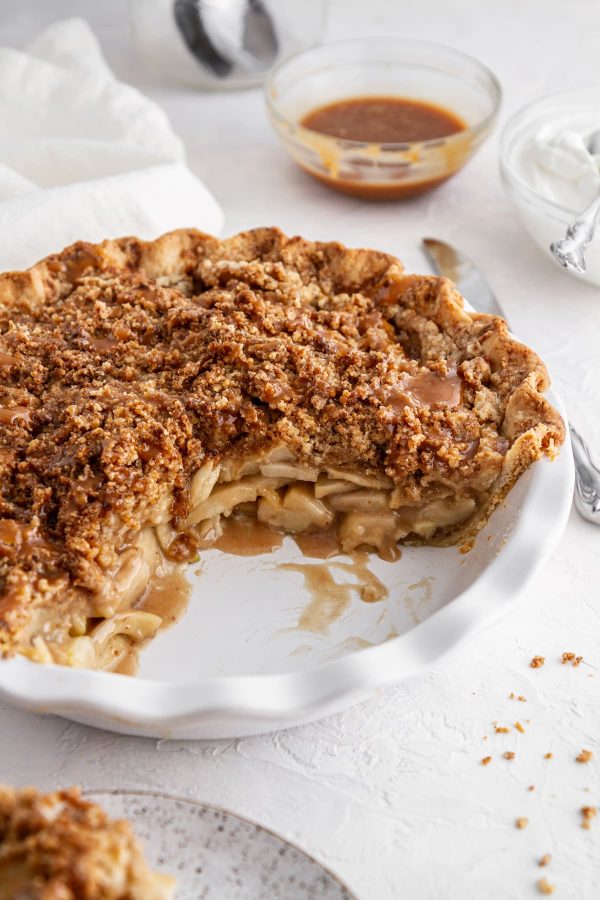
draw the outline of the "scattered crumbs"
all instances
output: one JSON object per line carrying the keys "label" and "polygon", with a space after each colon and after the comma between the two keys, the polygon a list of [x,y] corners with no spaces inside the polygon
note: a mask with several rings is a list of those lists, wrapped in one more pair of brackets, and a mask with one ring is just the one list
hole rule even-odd
{"label": "scattered crumbs", "polygon": [[544,759],[548,759],[548,760],[553,758],[553,754],[551,752],[547,752],[549,753],[544,754]]}
{"label": "scattered crumbs", "polygon": [[528,825],[529,821],[527,817],[518,817],[515,822],[517,828],[523,830],[521,829],[525,829]]}
{"label": "scattered crumbs", "polygon": [[571,662],[574,667],[578,667],[583,660],[583,656],[577,656],[572,652],[563,652],[562,654],[561,661],[563,665]]}
{"label": "scattered crumbs", "polygon": [[512,751],[506,751],[503,755],[505,759],[510,760],[514,759],[516,754]]}
{"label": "scattered crumbs", "polygon": [[482,765],[487,766],[492,760],[492,756],[487,756],[483,758],[482,757],[481,763]]}
{"label": "scattered crumbs", "polygon": [[531,659],[530,664],[529,664],[531,668],[538,668],[543,666],[545,662],[545,657],[537,655]]}
{"label": "scattered crumbs", "polygon": [[537,883],[537,887],[540,893],[545,895],[549,895],[553,893],[555,889],[554,885],[549,883],[546,878],[541,878]]}
{"label": "scattered crumbs", "polygon": [[515,699],[515,695],[514,692],[512,692],[508,695],[509,697],[509,699]]}
{"label": "scattered crumbs", "polygon": [[541,868],[546,866],[550,863],[551,859],[551,855],[549,854],[545,854],[539,859],[538,864]]}
{"label": "scattered crumbs", "polygon": [[504,734],[509,733],[510,729],[508,727],[500,726],[495,726],[495,733],[500,734]]}
{"label": "scattered crumbs", "polygon": [[597,813],[597,808],[592,806],[585,806],[581,808],[581,812],[583,819],[582,823],[582,827],[589,830],[591,828],[591,824],[592,820],[596,817]]}
{"label": "scattered crumbs", "polygon": [[483,736],[483,741],[487,741],[488,740],[488,736],[486,735]]}
{"label": "scattered crumbs", "polygon": [[526,697],[522,695],[519,695],[517,699],[521,702],[527,702]]}
{"label": "scattered crumbs", "polygon": [[514,723],[514,728],[521,733],[525,733],[525,729],[521,723],[517,721],[517,722]]}
{"label": "scattered crumbs", "polygon": [[592,751],[586,749],[582,749],[582,750],[576,758],[577,763],[588,763],[592,759],[593,755]]}
{"label": "scattered crumbs", "polygon": [[533,785],[529,785],[527,789],[528,792],[531,792],[535,790],[535,786]]}

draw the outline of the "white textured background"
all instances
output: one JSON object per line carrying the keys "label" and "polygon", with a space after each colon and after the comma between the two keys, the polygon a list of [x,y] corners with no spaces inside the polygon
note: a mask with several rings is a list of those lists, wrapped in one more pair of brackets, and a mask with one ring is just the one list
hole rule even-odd
{"label": "white textured background", "polygon": [[[154,788],[223,805],[281,832],[338,872],[362,900],[481,900],[536,897],[535,881],[544,874],[556,887],[556,897],[583,900],[600,897],[600,816],[588,832],[580,827],[580,806],[600,804],[600,600],[599,593],[600,531],[574,518],[546,570],[535,578],[516,613],[482,634],[422,681],[385,692],[369,703],[322,722],[270,736],[218,743],[164,742],[119,737],[49,717],[43,718],[0,707],[0,779],[45,787],[78,782],[87,787]],[[573,417],[600,455],[600,290],[580,285],[553,268],[524,236],[503,194],[497,171],[497,134],[464,172],[430,196],[400,205],[370,206],[327,192],[295,170],[281,152],[268,126],[260,91],[213,96],[150,86],[129,50],[126,4],[117,0],[0,0],[0,43],[23,45],[48,22],[77,13],[91,21],[118,76],[136,83],[162,103],[187,146],[190,165],[204,179],[226,209],[226,231],[270,223],[315,238],[334,238],[397,252],[411,268],[423,268],[418,239],[427,232],[455,242],[479,262],[503,302],[515,331],[543,354]],[[600,4],[595,0],[510,0],[499,3],[469,0],[420,0],[416,3],[337,1],[332,4],[328,37],[389,33],[441,41],[477,55],[497,73],[506,92],[501,120],[524,103],[551,91],[600,81]],[[493,720],[510,725],[519,718],[526,734],[493,735]],[[573,650],[586,659],[578,669],[558,664],[563,650]],[[573,759],[584,746],[597,752],[590,765],[578,765]],[[533,653],[546,656],[545,667],[534,670],[527,666]],[[535,859],[545,852],[554,857],[548,869],[538,869]],[[520,832],[514,825],[516,816],[528,816],[530,827]],[[527,696],[527,704],[507,699],[510,691]],[[517,754],[511,763],[500,756],[508,748]],[[479,760],[490,753],[494,761],[485,768]]]}

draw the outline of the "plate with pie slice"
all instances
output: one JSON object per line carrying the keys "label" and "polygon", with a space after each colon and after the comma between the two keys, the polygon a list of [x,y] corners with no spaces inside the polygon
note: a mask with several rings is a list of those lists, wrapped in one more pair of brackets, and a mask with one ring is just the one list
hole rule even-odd
{"label": "plate with pie slice", "polygon": [[[336,876],[299,848],[262,826],[224,809],[192,800],[146,791],[99,790],[84,793],[85,799],[98,804],[112,816],[129,821],[142,841],[147,860],[161,873],[173,876],[176,883],[175,900],[259,900],[263,898],[292,897],[296,900],[356,900]],[[149,894],[141,894],[140,899],[148,900]]]}
{"label": "plate with pie slice", "polygon": [[120,731],[163,737],[223,737],[255,733],[317,718],[428,668],[467,636],[507,611],[559,538],[569,514],[574,476],[563,412],[541,359],[510,335],[502,318],[472,312],[448,279],[405,273],[399,260],[385,253],[287,237],[276,229],[259,229],[222,240],[188,229],[146,243],[134,238],[74,245],[27,270],[0,277],[0,697],[21,706]]}

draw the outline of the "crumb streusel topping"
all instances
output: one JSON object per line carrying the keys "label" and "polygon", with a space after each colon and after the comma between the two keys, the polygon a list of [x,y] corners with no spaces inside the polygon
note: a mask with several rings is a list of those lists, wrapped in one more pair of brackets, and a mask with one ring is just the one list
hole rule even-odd
{"label": "crumb streusel topping", "polygon": [[415,507],[434,491],[473,493],[481,506],[472,525],[477,528],[522,471],[536,458],[562,442],[563,422],[541,394],[549,382],[543,364],[532,351],[510,338],[502,318],[465,313],[461,297],[448,279],[404,274],[400,263],[389,255],[287,238],[275,229],[261,229],[221,241],[193,231],[175,232],[147,244],[132,238],[92,245],[80,243],[24,272],[0,276],[0,650],[10,647],[10,634],[26,628],[31,607],[73,603],[73,591],[97,593],[121,550],[143,526],[151,510],[169,493],[175,522],[187,514],[189,479],[205,460],[253,452],[272,443],[285,443],[302,463],[383,471],[395,482],[394,503]]}
{"label": "crumb streusel topping", "polygon": [[147,900],[168,900],[173,897],[174,881],[169,877],[151,872],[144,861],[141,849],[128,821],[110,819],[98,805],[85,801],[77,787],[41,795],[35,788],[15,789],[0,785],[0,899],[5,900]]}

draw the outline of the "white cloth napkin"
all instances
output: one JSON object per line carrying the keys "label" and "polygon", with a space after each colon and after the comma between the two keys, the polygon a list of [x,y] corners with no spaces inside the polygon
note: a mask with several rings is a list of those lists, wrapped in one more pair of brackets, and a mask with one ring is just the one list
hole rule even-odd
{"label": "white cloth napkin", "polygon": [[183,145],[173,132],[164,112],[153,102],[131,86],[116,81],[106,63],[94,34],[82,19],[71,19],[51,25],[25,52],[0,47],[0,270],[28,267],[38,259],[78,239],[93,241],[130,234],[149,239],[173,228],[193,226],[212,233],[221,231],[224,215],[209,190],[185,167]]}

